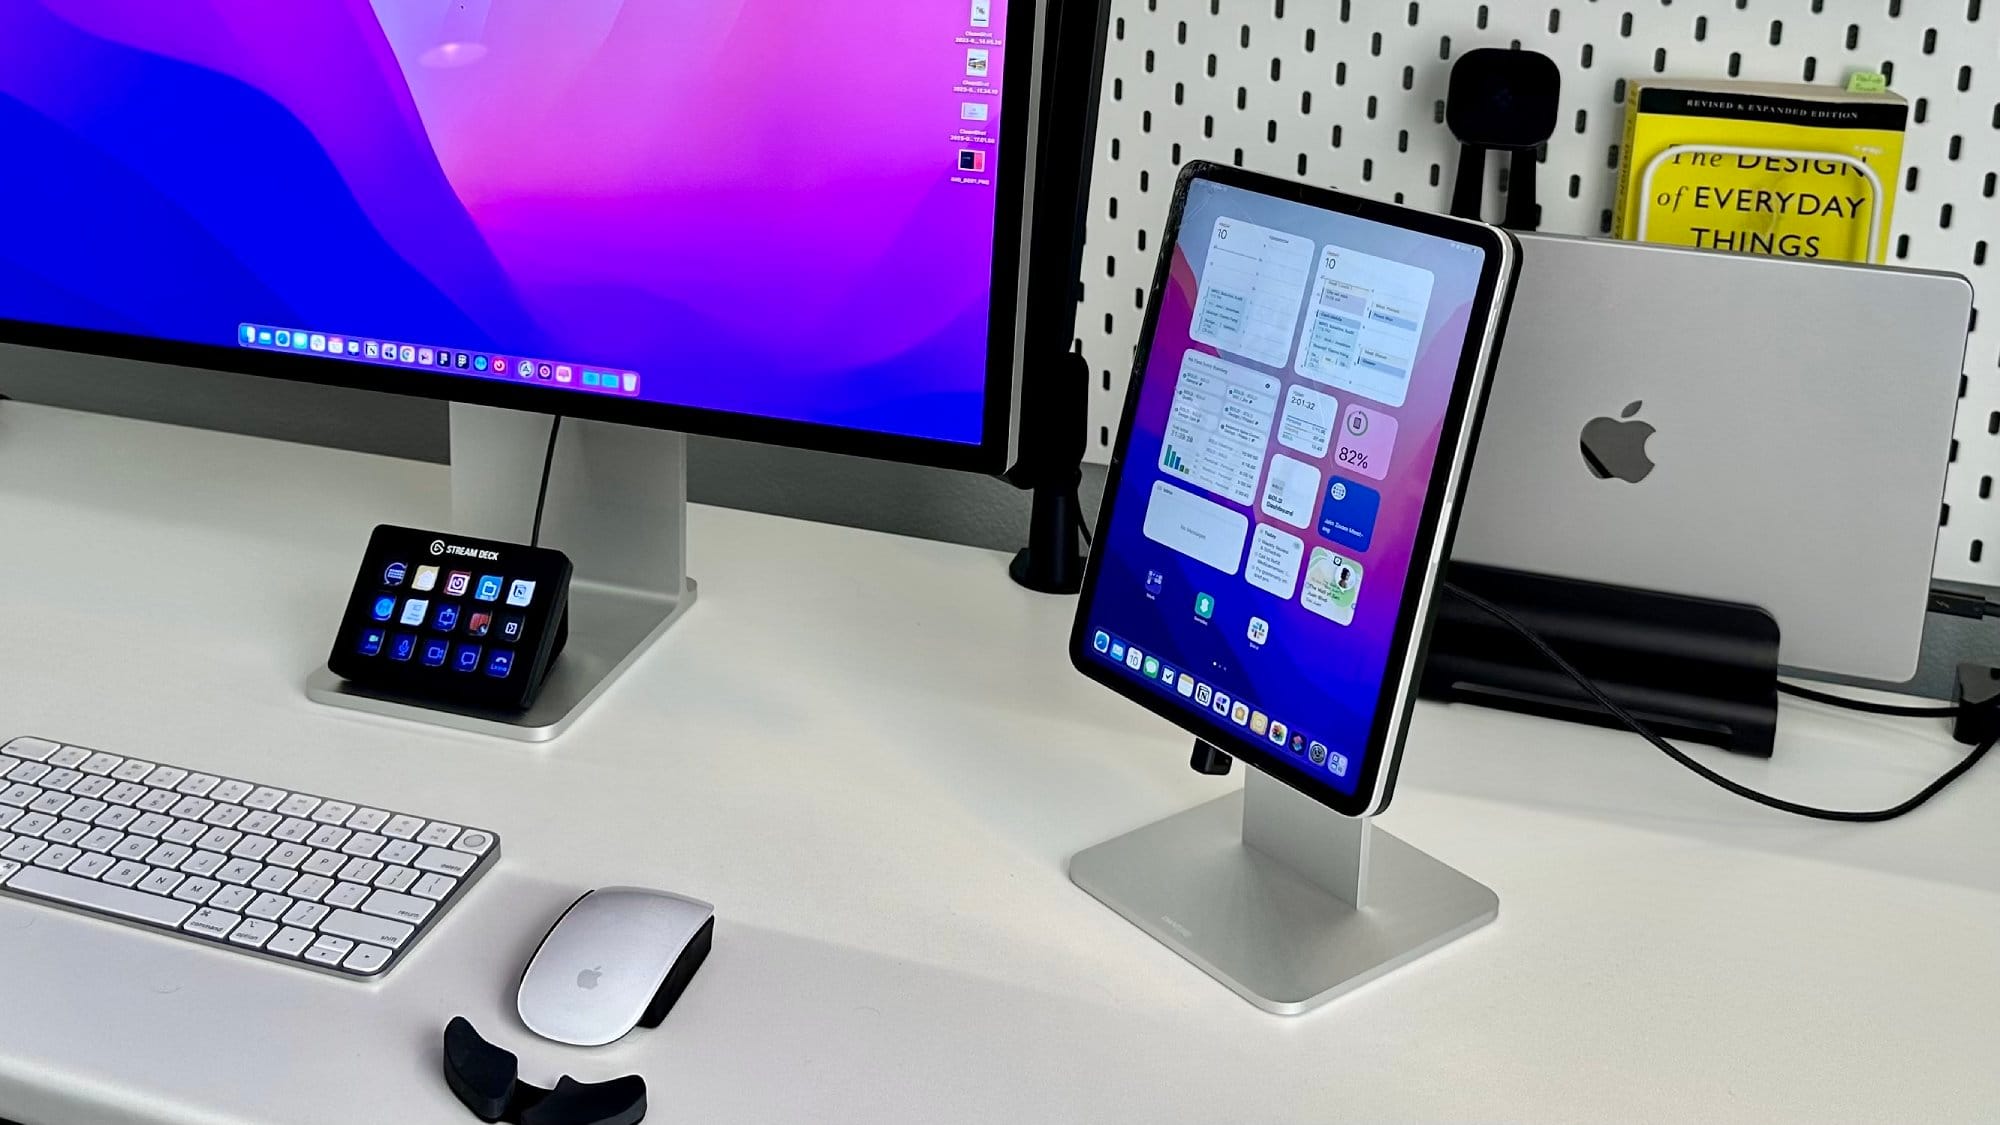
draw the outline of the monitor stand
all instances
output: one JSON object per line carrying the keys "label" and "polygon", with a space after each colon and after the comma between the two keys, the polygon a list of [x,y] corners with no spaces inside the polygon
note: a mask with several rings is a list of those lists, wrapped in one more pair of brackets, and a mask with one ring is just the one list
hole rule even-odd
{"label": "monitor stand", "polygon": [[[369,691],[338,679],[322,666],[308,679],[307,694],[315,702],[523,741],[540,742],[559,736],[694,601],[697,589],[686,568],[686,454],[683,434],[570,418],[562,426],[550,479],[541,543],[566,552],[575,567],[568,604],[569,637],[533,707],[521,714],[463,709]],[[455,404],[451,405],[452,515],[448,531],[524,544],[530,537],[551,418],[496,408]]]}
{"label": "monitor stand", "polygon": [[1253,768],[1243,789],[1080,852],[1070,860],[1070,876],[1077,885],[1259,1008],[1284,1016],[1304,1013],[1493,921],[1499,907],[1495,892],[1359,818],[1346,818]]}

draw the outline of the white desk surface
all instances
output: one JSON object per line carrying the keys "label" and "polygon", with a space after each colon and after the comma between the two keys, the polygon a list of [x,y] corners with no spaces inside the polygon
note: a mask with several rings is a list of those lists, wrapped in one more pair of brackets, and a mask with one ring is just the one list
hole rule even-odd
{"label": "white desk surface", "polygon": [[[37,734],[486,825],[504,834],[502,863],[384,983],[351,983],[12,901],[0,901],[0,1114],[33,1125],[158,1121],[239,1125],[469,1122],[438,1076],[439,1033],[455,1013],[522,1057],[523,1078],[646,1076],[659,1123],[1552,1121],[1992,1121],[2000,1102],[2000,761],[1982,767],[1930,807],[1888,826],[1847,827],[1783,818],[1708,787],[1630,736],[1465,708],[1420,705],[1399,794],[1383,825],[1498,890],[1499,921],[1416,965],[1298,1020],[1264,1016],[1070,885],[1064,862],[1076,850],[1240,785],[1186,770],[1187,736],[1076,676],[1062,652],[1072,602],[1017,591],[996,553],[702,507],[691,514],[699,604],[570,735],[537,749],[319,708],[302,696],[305,673],[321,662],[369,528],[380,520],[432,526],[446,518],[447,474],[440,467],[0,403],[0,735]],[[617,883],[656,884],[718,903],[716,951],[664,1027],[591,1052],[534,1041],[511,1015],[511,984],[553,915],[584,888]],[[1706,752],[1737,776],[1797,798],[1870,807],[1902,798],[1961,753],[1937,723],[1865,719],[1787,703],[1776,757],[1767,764]]]}

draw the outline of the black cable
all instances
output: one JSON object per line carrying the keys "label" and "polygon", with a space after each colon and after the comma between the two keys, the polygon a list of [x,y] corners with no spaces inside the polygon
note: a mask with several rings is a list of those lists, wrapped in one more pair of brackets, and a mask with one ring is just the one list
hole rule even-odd
{"label": "black cable", "polygon": [[1088,522],[1081,510],[1080,499],[1073,493],[1072,498],[1072,509],[1075,515],[1076,529],[1081,536],[1087,547],[1093,546],[1092,533]]}
{"label": "black cable", "polygon": [[1776,686],[1780,692],[1827,705],[1872,714],[1902,717],[1925,717],[1946,718],[1955,717],[1980,709],[1976,706],[1962,705],[1940,705],[1918,706],[1880,703],[1828,693],[1780,680]]}
{"label": "black cable", "polygon": [[562,416],[556,414],[552,419],[536,503],[531,535],[531,546],[539,546],[545,505],[560,427],[563,420]]}
{"label": "black cable", "polygon": [[1780,811],[1815,819],[1843,822],[1870,823],[1892,820],[1920,807],[1968,771],[1991,750],[2000,734],[1987,738],[1934,781],[1907,800],[1885,809],[1862,811],[1831,810],[1801,804],[1755,791],[1704,765],[1646,727],[1552,647],[1539,634],[1502,607],[1451,583],[1444,583],[1444,589],[1517,633],[1557,668],[1572,679],[1606,711],[1679,764],[1716,785],[1746,799]]}

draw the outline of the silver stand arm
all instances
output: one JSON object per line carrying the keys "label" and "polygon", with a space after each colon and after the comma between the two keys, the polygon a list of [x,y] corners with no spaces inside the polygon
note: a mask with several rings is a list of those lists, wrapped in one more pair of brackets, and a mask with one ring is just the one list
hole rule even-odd
{"label": "silver stand arm", "polygon": [[[524,741],[545,741],[559,734],[694,601],[697,586],[686,574],[686,441],[682,434],[566,418],[562,426],[547,497],[541,545],[565,551],[576,567],[569,599],[569,637],[532,709],[518,714],[459,709],[374,693],[339,680],[321,667],[308,680],[307,694],[316,702]],[[449,531],[524,544],[529,540],[551,418],[494,408],[452,404],[452,522]]]}
{"label": "silver stand arm", "polygon": [[1070,876],[1077,885],[1255,1005],[1273,1013],[1291,1015],[1308,1011],[1479,928],[1498,915],[1493,891],[1359,818],[1342,817],[1281,782],[1251,768],[1244,789],[1078,853],[1070,862]]}

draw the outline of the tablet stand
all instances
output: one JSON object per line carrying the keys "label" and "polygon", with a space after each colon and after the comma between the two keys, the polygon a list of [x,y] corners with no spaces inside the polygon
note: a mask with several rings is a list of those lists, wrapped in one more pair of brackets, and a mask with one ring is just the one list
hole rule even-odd
{"label": "tablet stand", "polygon": [[[321,667],[308,679],[308,696],[316,702],[523,741],[546,741],[561,733],[695,600],[696,584],[686,574],[686,454],[683,434],[572,418],[564,420],[550,478],[541,545],[565,551],[575,567],[568,602],[569,636],[532,708],[520,713],[492,712],[408,699],[356,687]],[[447,530],[521,544],[529,541],[551,419],[546,416],[455,403],[451,405],[452,519]]]}
{"label": "tablet stand", "polygon": [[1070,877],[1080,887],[1259,1008],[1285,1016],[1306,1012],[1477,929],[1498,916],[1495,892],[1360,818],[1344,817],[1257,769],[1250,769],[1243,789],[1080,852],[1070,860]]}

